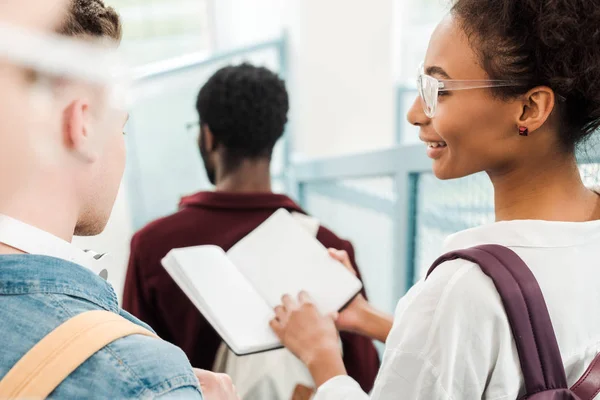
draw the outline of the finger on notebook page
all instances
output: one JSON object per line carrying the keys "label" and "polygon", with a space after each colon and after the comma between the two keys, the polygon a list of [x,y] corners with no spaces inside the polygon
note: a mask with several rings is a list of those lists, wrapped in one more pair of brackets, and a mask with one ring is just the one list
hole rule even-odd
{"label": "finger on notebook page", "polygon": [[289,295],[287,294],[282,297],[282,303],[288,312],[296,307],[296,303],[292,297]]}
{"label": "finger on notebook page", "polygon": [[275,319],[283,323],[287,320],[287,314],[285,310],[282,306],[278,306],[274,308],[275,315]]}
{"label": "finger on notebook page", "polygon": [[301,291],[298,296],[299,302],[303,304],[306,303],[312,303],[312,300],[310,296],[307,292],[303,291]]}
{"label": "finger on notebook page", "polygon": [[276,319],[272,319],[269,324],[271,328],[278,338],[281,338],[282,334],[283,326],[280,321]]}

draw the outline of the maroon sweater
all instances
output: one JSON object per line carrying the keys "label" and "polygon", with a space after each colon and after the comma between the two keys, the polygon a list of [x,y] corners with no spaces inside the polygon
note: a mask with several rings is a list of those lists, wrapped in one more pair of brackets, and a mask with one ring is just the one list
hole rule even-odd
{"label": "maroon sweater", "polygon": [[[235,194],[219,192],[202,192],[182,199],[178,213],[153,222],[134,235],[131,245],[131,253],[124,291],[123,308],[150,325],[160,337],[182,348],[194,367],[206,369],[212,368],[221,339],[186,296],[178,287],[161,265],[160,261],[171,249],[199,245],[218,245],[226,251],[262,223],[277,209],[282,208],[292,211],[303,212],[292,200],[285,196],[274,194]],[[342,333],[344,360],[348,373],[368,392],[372,389],[379,366],[379,357],[371,340],[354,334]],[[325,227],[320,227],[316,238],[326,247],[347,250],[356,269],[353,247],[350,242],[341,239]]]}

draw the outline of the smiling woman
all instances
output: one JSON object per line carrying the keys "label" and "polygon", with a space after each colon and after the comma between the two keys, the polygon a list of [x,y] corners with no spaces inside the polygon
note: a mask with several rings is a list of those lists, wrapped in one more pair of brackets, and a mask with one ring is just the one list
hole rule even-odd
{"label": "smiling woman", "polygon": [[[438,179],[455,179],[485,171],[494,187],[496,223],[460,232],[446,239],[445,252],[493,243],[507,247],[526,261],[538,282],[553,320],[559,349],[568,356],[563,361],[569,385],[574,383],[600,350],[596,339],[600,334],[600,317],[577,311],[600,305],[595,283],[600,276],[597,264],[600,235],[600,197],[582,183],[575,156],[575,147],[600,126],[600,0],[556,0],[550,9],[543,0],[456,0],[450,13],[433,32],[418,81],[419,94],[408,113],[408,121],[417,127],[433,163],[433,172]],[[392,330],[392,317],[377,312],[363,298],[358,298],[337,317],[337,327],[386,341],[387,348],[372,399],[426,399],[517,398],[527,393],[510,322],[493,283],[474,262],[455,259],[443,262],[427,280],[419,282],[399,303]],[[332,318],[320,316],[305,295],[296,302],[286,296],[272,325],[284,344],[308,365],[316,382],[322,384],[316,399],[366,399],[355,383],[345,376],[335,344]],[[344,255],[333,255],[344,262]]]}
{"label": "smiling woman", "polygon": [[[485,170],[491,176],[502,175],[508,170],[528,164],[540,165],[540,159],[553,159],[549,155],[558,155],[573,161],[574,144],[591,132],[587,124],[597,125],[592,114],[577,121],[576,115],[564,113],[567,107],[572,108],[577,101],[581,107],[593,107],[594,96],[591,90],[586,104],[574,94],[589,89],[585,87],[573,87],[575,80],[571,80],[571,88],[560,88],[563,93],[573,92],[571,96],[558,95],[548,83],[559,79],[551,74],[561,74],[568,71],[553,71],[546,67],[547,76],[537,74],[535,79],[528,76],[528,73],[516,74],[489,72],[480,65],[493,66],[496,59],[489,55],[483,55],[482,50],[472,51],[472,45],[478,46],[484,40],[475,38],[463,21],[449,17],[439,25],[430,43],[425,65],[426,73],[419,76],[421,98],[413,106],[409,112],[409,121],[420,128],[420,138],[426,142],[443,142],[447,144],[446,151],[435,158],[434,171],[439,178],[444,179],[461,177]],[[523,54],[510,55],[522,64],[528,62]],[[459,2],[455,11],[466,10],[466,5]],[[525,140],[524,133],[530,133],[537,132]],[[542,49],[548,46],[541,40],[539,44]],[[561,55],[560,63],[564,63],[566,55]],[[571,74],[576,74],[578,69],[574,66]],[[501,40],[490,36],[493,41]],[[590,63],[589,68],[594,68],[594,64]],[[541,69],[534,65],[531,69]],[[575,107],[580,115],[580,108]]]}

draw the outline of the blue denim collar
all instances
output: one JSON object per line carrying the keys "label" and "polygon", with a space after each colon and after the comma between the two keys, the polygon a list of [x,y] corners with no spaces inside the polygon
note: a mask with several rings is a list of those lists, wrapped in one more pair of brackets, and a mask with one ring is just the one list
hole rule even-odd
{"label": "blue denim collar", "polygon": [[119,312],[117,296],[112,286],[99,276],[82,266],[61,259],[45,256],[23,254],[25,255],[0,255],[0,295],[44,294],[62,294],[81,298],[89,301],[108,311]]}

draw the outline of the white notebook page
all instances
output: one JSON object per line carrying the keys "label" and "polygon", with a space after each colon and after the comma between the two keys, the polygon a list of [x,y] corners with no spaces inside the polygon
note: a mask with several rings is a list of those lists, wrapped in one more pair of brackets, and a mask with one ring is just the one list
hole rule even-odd
{"label": "white notebook page", "polygon": [[278,347],[279,341],[270,328],[269,322],[274,316],[274,312],[254,289],[227,257],[222,249],[216,246],[199,246],[172,250],[163,261],[163,265],[176,282],[235,353],[244,354]]}
{"label": "white notebook page", "polygon": [[326,249],[302,226],[286,210],[282,209],[274,213],[271,217],[233,247],[227,254],[229,258],[239,269],[272,308],[281,303],[281,298],[285,293],[295,296],[303,290],[308,292],[321,312],[328,313],[337,311],[347,303],[362,287],[361,282],[342,265],[330,257]]}

